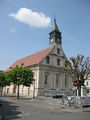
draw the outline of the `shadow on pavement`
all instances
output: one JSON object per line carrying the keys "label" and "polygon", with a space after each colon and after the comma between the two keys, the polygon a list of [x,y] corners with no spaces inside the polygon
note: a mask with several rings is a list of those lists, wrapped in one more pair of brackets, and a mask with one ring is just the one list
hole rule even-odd
{"label": "shadow on pavement", "polygon": [[20,114],[21,114],[23,113],[19,110],[19,106],[18,106],[15,104],[10,102],[4,101],[3,102],[2,106],[0,106],[0,120],[11,120],[18,119],[19,120],[20,118]]}

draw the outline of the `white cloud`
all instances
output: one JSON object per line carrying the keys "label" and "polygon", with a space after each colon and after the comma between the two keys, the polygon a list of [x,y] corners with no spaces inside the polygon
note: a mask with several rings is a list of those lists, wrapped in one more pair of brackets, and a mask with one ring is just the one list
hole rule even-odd
{"label": "white cloud", "polygon": [[29,25],[32,27],[43,28],[49,27],[50,25],[51,20],[50,17],[45,16],[45,14],[41,12],[40,13],[38,12],[34,12],[30,9],[24,8],[20,8],[16,14],[15,13],[11,13],[8,15],[18,20],[19,21]]}

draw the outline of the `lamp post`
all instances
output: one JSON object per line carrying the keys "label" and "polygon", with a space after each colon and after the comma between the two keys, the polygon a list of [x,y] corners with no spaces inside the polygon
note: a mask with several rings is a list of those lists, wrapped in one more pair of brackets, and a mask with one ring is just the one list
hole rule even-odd
{"label": "lamp post", "polygon": [[[18,83],[17,95],[17,99],[19,99],[19,85]],[[17,82],[19,79],[19,77],[17,77]]]}
{"label": "lamp post", "polygon": [[75,108],[77,105],[77,98],[76,100],[77,92],[77,88],[78,84],[77,80],[74,80],[73,84],[75,89],[74,91],[75,103]]}
{"label": "lamp post", "polygon": [[0,97],[2,94],[2,87],[0,85]]}
{"label": "lamp post", "polygon": [[35,79],[33,79],[33,98],[34,100],[35,92]]}
{"label": "lamp post", "polygon": [[0,97],[2,94],[3,88],[3,84],[1,78],[0,80]]}

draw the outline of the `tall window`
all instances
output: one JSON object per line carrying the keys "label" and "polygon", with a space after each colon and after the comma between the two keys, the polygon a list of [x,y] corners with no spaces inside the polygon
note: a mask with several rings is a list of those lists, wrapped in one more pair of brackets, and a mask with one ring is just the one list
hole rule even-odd
{"label": "tall window", "polygon": [[65,88],[67,85],[67,76],[65,76]]}
{"label": "tall window", "polygon": [[87,89],[87,93],[89,93],[89,89]]}
{"label": "tall window", "polygon": [[60,54],[60,50],[61,49],[57,48],[57,54]]}
{"label": "tall window", "polygon": [[48,80],[48,75],[45,75],[45,86],[47,84]]}
{"label": "tall window", "polygon": [[48,55],[46,58],[46,63],[49,64],[50,64],[50,57]]}
{"label": "tall window", "polygon": [[57,65],[60,65],[60,59],[57,59]]}
{"label": "tall window", "polygon": [[88,86],[88,82],[86,82],[87,87]]}
{"label": "tall window", "polygon": [[58,86],[59,78],[60,77],[56,76],[56,86]]}

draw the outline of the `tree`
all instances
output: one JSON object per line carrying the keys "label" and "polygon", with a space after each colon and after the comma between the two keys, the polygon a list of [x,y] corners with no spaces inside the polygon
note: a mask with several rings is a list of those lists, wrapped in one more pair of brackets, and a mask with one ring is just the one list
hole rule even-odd
{"label": "tree", "polygon": [[29,87],[28,91],[30,91],[30,84],[31,86],[33,79],[34,81],[33,77],[33,73],[31,69],[27,68],[25,68],[23,74],[23,81],[22,82],[23,86],[25,86]]}
{"label": "tree", "polygon": [[2,94],[3,88],[5,85],[5,77],[4,73],[0,72],[0,94]]}
{"label": "tree", "polygon": [[3,92],[3,87],[7,86],[5,85],[10,85],[10,81],[6,80],[6,78],[5,73],[1,72],[0,73],[0,87],[2,90]]}
{"label": "tree", "polygon": [[25,68],[23,72],[23,77],[22,84],[25,86],[30,87],[31,83],[32,85],[33,77],[33,73],[31,69],[27,68]]}
{"label": "tree", "polygon": [[7,75],[8,76],[7,79],[11,81],[12,81],[13,84],[17,85],[17,97],[19,100],[19,89],[20,85],[29,86],[32,84],[33,77],[33,73],[31,69],[28,68],[28,69],[21,66],[21,67],[16,66],[16,67],[11,70]]}
{"label": "tree", "polygon": [[0,73],[0,87],[3,87],[5,84],[5,77],[4,73]]}
{"label": "tree", "polygon": [[0,75],[0,88],[1,86],[3,90],[3,87],[9,84],[10,84],[7,80],[6,82],[5,75],[5,74],[1,72]]}
{"label": "tree", "polygon": [[65,64],[66,67],[65,70],[67,74],[71,74],[74,80],[77,80],[78,85],[77,83],[77,88],[79,92],[79,95],[81,95],[81,86],[85,86],[84,85],[85,80],[89,78],[90,76],[90,58],[88,57],[85,58],[83,55],[77,55],[76,57],[72,57],[71,56],[70,61],[66,61]]}

